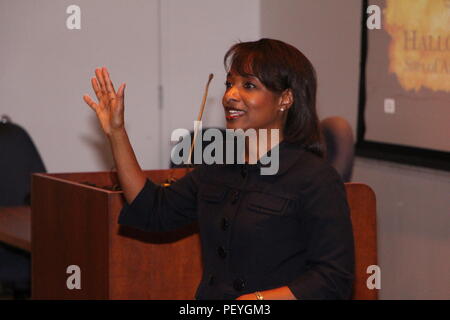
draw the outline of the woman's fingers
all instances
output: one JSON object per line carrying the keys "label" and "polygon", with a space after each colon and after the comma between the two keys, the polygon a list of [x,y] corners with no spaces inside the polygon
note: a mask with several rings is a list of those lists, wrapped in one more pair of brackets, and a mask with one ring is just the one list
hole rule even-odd
{"label": "woman's fingers", "polygon": [[[125,83],[121,85],[119,89],[116,94],[113,84],[110,78],[108,70],[104,67],[102,68],[96,68],[95,73],[96,77],[91,78],[91,83],[94,91],[98,99],[100,106],[107,107],[111,107],[110,103],[117,98],[123,99],[125,87]],[[99,105],[94,102],[89,96],[86,95],[82,97],[88,105],[96,111]]]}
{"label": "woman's fingers", "polygon": [[95,111],[97,111],[97,106],[98,106],[88,95],[84,95],[83,98],[83,99],[89,106],[90,107]]}
{"label": "woman's fingers", "polygon": [[102,93],[96,78],[94,77],[90,79],[92,80],[91,81],[93,89],[99,101],[101,100],[102,94]]}
{"label": "woman's fingers", "polygon": [[98,81],[100,90],[103,93],[101,94],[106,93],[106,87],[102,72],[102,70],[98,68],[95,71],[96,76]]}
{"label": "woman's fingers", "polygon": [[124,82],[119,88],[118,93],[117,91],[117,96],[121,99],[123,99],[124,95],[124,93],[126,85]]}
{"label": "woman's fingers", "polygon": [[108,73],[107,69],[104,66],[102,69],[103,78],[105,82],[107,94],[110,101],[110,103],[114,100],[116,99],[116,94]]}
{"label": "woman's fingers", "polygon": [[83,99],[96,113],[104,132],[108,134],[113,129],[123,127],[124,121],[124,98],[125,82],[120,86],[117,95],[112,82],[108,70],[104,67],[95,69],[95,77],[91,78],[92,87],[98,99],[98,103],[94,102],[91,97],[87,94],[83,96]]}
{"label": "woman's fingers", "polygon": [[111,92],[115,94],[115,90],[111,80],[110,79],[109,74],[106,68],[102,68],[104,79],[106,84],[106,88],[108,93],[112,93]]}

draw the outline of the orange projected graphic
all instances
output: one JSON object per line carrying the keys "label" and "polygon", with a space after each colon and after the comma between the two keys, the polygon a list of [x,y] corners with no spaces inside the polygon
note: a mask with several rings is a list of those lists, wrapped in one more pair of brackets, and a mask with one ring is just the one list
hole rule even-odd
{"label": "orange projected graphic", "polygon": [[387,5],[384,11],[384,21],[385,29],[391,37],[389,52],[389,72],[395,73],[401,86],[406,90],[419,90],[423,87],[436,91],[443,91],[450,92],[450,0],[387,0]]}

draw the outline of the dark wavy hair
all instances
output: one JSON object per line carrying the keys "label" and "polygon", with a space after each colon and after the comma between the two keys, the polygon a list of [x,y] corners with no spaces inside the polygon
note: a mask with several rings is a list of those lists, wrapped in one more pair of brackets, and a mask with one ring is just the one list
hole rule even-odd
{"label": "dark wavy hair", "polygon": [[241,42],[234,45],[228,50],[224,57],[224,64],[227,72],[232,70],[243,76],[255,76],[270,90],[275,93],[280,94],[287,89],[291,89],[293,94],[293,105],[289,108],[286,121],[283,130],[284,140],[302,145],[306,149],[321,157],[325,156],[316,108],[316,95],[317,83],[315,70],[311,63],[298,49],[293,46],[278,40],[264,38],[253,42]]}

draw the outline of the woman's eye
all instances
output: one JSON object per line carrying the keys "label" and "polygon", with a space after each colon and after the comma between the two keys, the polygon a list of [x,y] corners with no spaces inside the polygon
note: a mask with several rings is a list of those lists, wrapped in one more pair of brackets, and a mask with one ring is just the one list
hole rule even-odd
{"label": "woman's eye", "polygon": [[256,88],[256,87],[253,83],[249,82],[247,82],[244,84],[244,88],[250,89],[252,88]]}
{"label": "woman's eye", "polygon": [[231,86],[231,82],[227,81],[225,83],[226,88],[230,88]]}

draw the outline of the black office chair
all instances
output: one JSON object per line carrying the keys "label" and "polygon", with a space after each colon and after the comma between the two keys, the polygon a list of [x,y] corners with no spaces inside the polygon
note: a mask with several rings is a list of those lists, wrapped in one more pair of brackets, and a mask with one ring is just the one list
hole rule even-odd
{"label": "black office chair", "polygon": [[[46,172],[45,167],[39,154],[32,140],[26,131],[18,125],[11,122],[7,116],[2,116],[0,122],[0,206],[17,206],[30,205],[30,196],[31,174],[37,172]],[[30,294],[30,254],[22,250],[10,247],[4,244],[0,244],[0,281],[2,289],[11,291],[15,298],[27,298]]]}
{"label": "black office chair", "polygon": [[320,125],[324,139],[326,150],[326,159],[338,172],[344,182],[350,182],[351,180],[354,162],[354,140],[351,126],[349,124],[346,120],[340,117],[329,117],[321,121]]}

